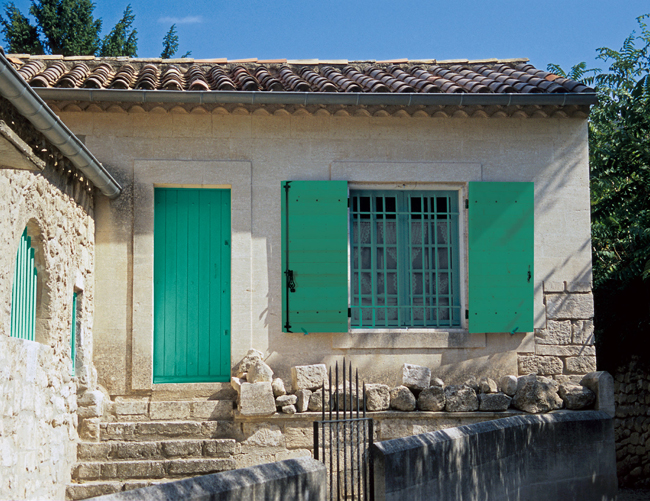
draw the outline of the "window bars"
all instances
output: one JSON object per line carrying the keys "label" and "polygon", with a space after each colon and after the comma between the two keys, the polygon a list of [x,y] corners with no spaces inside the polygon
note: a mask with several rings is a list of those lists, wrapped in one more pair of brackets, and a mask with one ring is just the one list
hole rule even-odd
{"label": "window bars", "polygon": [[368,501],[374,500],[374,480],[372,459],[370,452],[373,442],[373,419],[366,416],[366,395],[365,382],[360,395],[358,369],[353,380],[351,362],[346,375],[345,359],[342,368],[342,386],[339,385],[339,368],[338,361],[335,367],[334,381],[332,381],[332,368],[330,367],[328,384],[324,382],[321,389],[322,419],[314,422],[314,458],[323,462],[328,470],[328,491],[330,500],[350,499]]}

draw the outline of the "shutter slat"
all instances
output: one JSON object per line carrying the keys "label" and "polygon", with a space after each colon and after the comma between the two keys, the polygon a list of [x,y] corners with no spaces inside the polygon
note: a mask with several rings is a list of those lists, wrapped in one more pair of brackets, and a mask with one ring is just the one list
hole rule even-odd
{"label": "shutter slat", "polygon": [[529,182],[469,182],[468,243],[469,257],[469,333],[508,332],[533,332],[534,254],[534,184]]}
{"label": "shutter slat", "polygon": [[[282,252],[283,332],[348,332],[348,216],[347,201],[348,193],[346,181],[284,181],[282,185]],[[293,271],[296,292],[287,291],[286,269]],[[285,187],[289,185],[288,197]]]}
{"label": "shutter slat", "polygon": [[27,228],[25,228],[20,240],[16,256],[16,261],[12,291],[11,318],[11,336],[22,339],[34,340],[36,305],[37,279],[37,271],[35,267],[35,249],[31,248],[31,239],[27,234]]}

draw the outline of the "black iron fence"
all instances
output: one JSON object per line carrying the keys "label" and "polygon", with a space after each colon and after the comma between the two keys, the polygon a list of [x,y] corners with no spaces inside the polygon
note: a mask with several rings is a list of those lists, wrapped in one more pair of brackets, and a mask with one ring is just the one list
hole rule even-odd
{"label": "black iron fence", "polygon": [[339,383],[339,364],[335,365],[334,378],[330,367],[328,384],[324,383],[321,389],[322,419],[314,422],[314,458],[323,462],[328,469],[328,494],[330,500],[355,500],[374,501],[373,487],[374,483],[370,451],[373,441],[373,419],[366,417],[366,399],[365,382],[360,393],[358,369],[353,379],[351,362],[346,375],[345,359],[342,366],[341,385]]}

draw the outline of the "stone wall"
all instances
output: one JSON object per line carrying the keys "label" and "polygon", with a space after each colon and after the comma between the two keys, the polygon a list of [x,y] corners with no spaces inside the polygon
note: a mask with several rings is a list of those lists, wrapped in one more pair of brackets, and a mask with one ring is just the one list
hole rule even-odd
{"label": "stone wall", "polygon": [[[96,387],[96,373],[92,365],[92,326],[94,283],[92,272],[94,264],[94,195],[87,181],[24,119],[4,100],[0,104],[0,118],[12,127],[46,163],[43,173],[0,169],[0,310],[0,499],[36,498],[63,498],[72,465],[76,459],[77,394]],[[32,239],[38,273],[35,342],[10,338],[11,295],[18,242],[26,226]],[[73,294],[76,290],[78,297],[76,361],[76,377],[71,376],[70,338]]]}
{"label": "stone wall", "polygon": [[596,370],[596,355],[594,343],[594,312],[593,297],[590,283],[544,282],[544,302],[546,310],[546,328],[535,329],[534,346],[534,354],[526,353],[518,353],[518,368],[520,376],[532,373],[551,377],[561,383],[572,383],[579,384],[584,375]]}
{"label": "stone wall", "polygon": [[636,487],[650,487],[650,372],[647,365],[643,365],[634,360],[619,369],[615,376],[615,384],[616,417],[614,421],[616,444],[618,482],[623,486]]}

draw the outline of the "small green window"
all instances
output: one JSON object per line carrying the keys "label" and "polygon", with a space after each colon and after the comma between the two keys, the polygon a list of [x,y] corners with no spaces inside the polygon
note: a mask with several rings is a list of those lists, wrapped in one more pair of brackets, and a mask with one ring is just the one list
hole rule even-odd
{"label": "small green window", "polygon": [[11,337],[34,341],[36,309],[37,277],[37,271],[35,267],[34,250],[31,246],[31,238],[27,234],[27,228],[25,228],[20,240],[17,253],[12,290],[11,317]]}
{"label": "small green window", "polygon": [[351,190],[351,328],[397,328],[420,327],[424,328],[457,327],[461,326],[458,243],[458,199],[455,191],[419,191]]}
{"label": "small green window", "polygon": [[78,292],[73,292],[72,308],[71,331],[71,336],[70,340],[71,346],[71,375],[75,377],[76,342],[77,320],[78,296]]}

